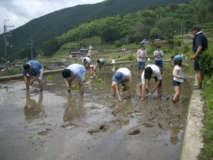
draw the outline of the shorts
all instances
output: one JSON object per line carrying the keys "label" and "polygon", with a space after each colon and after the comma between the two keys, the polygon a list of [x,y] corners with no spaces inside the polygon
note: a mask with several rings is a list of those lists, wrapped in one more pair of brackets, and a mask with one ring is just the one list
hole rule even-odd
{"label": "shorts", "polygon": [[161,60],[155,60],[155,65],[160,66],[158,67],[163,68],[163,61]]}
{"label": "shorts", "polygon": [[137,68],[139,71],[141,67],[143,71],[145,68],[145,62],[138,61]]}
{"label": "shorts", "polygon": [[[162,86],[162,80],[160,80],[160,82],[159,86]],[[157,82],[158,81],[157,77],[154,77],[155,81]]]}
{"label": "shorts", "polygon": [[104,68],[105,66],[106,68],[107,63],[105,60],[103,63]]}
{"label": "shorts", "polygon": [[173,80],[173,87],[181,86],[179,85],[182,83],[175,80]]}
{"label": "shorts", "polygon": [[200,58],[198,55],[194,61],[194,70],[196,71],[200,71],[199,63],[198,62]]}
{"label": "shorts", "polygon": [[[41,80],[42,80],[43,72],[43,68],[41,68],[40,71],[40,75],[38,79]],[[31,77],[31,75],[27,74],[28,77]]]}

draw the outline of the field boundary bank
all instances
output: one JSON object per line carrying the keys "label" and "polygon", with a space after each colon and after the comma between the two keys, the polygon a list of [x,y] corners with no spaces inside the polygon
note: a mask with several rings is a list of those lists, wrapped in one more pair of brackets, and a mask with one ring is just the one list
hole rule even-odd
{"label": "field boundary bank", "polygon": [[199,157],[202,148],[204,147],[202,134],[201,131],[202,130],[204,125],[203,125],[202,121],[204,118],[204,113],[203,109],[204,103],[202,100],[201,96],[202,90],[193,90],[192,95],[190,101],[189,109],[187,119],[184,136],[183,142],[181,150],[180,160],[198,160],[198,155]]}

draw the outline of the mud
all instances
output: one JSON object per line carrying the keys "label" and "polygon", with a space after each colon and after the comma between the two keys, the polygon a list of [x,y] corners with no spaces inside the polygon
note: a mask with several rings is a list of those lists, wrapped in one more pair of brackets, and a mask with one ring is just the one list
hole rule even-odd
{"label": "mud", "polygon": [[[183,82],[180,101],[175,104],[172,103],[171,98],[174,92],[172,85],[172,76],[169,71],[165,71],[163,77],[163,95],[161,99],[157,99],[156,93],[147,95],[145,101],[141,102],[140,97],[139,86],[140,78],[135,71],[132,71],[132,94],[130,99],[126,99],[126,94],[122,91],[123,102],[118,102],[117,97],[111,98],[110,91],[111,79],[114,72],[117,68],[108,68],[108,72],[99,71],[94,75],[88,75],[84,90],[85,93],[83,97],[79,95],[79,91],[75,90],[70,93],[67,93],[61,74],[51,74],[43,77],[44,89],[43,93],[38,91],[38,84],[31,86],[29,93],[25,89],[25,85],[22,80],[14,81],[9,81],[0,85],[0,136],[1,140],[0,151],[0,159],[19,159],[23,160],[34,159],[43,159],[47,160],[51,159],[94,160],[119,160],[123,159],[140,160],[154,159],[163,160],[167,159],[172,160],[178,160],[180,155],[180,150],[182,143],[189,103],[194,77],[188,74],[187,82]],[[97,80],[102,78],[101,83]],[[155,84],[153,80],[152,86]]]}

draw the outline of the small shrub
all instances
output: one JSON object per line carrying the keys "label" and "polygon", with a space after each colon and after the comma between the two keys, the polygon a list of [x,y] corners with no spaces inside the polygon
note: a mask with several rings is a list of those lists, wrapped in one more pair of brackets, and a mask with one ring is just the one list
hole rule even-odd
{"label": "small shrub", "polygon": [[127,59],[130,61],[136,60],[134,59],[136,58],[132,55],[128,55]]}

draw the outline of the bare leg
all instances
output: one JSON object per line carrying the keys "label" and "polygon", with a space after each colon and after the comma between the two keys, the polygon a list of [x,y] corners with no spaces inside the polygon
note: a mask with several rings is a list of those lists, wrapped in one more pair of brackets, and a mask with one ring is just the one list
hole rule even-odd
{"label": "bare leg", "polygon": [[79,91],[82,96],[84,92],[84,88],[83,81],[80,81],[79,84]]}
{"label": "bare leg", "polygon": [[128,84],[127,91],[127,97],[130,98],[131,92],[131,85],[130,81],[127,81],[127,86]]}
{"label": "bare leg", "polygon": [[142,83],[140,83],[140,94],[142,98]]}
{"label": "bare leg", "polygon": [[201,71],[196,71],[197,78],[198,84],[199,86],[197,87],[202,88],[202,83],[203,77]]}
{"label": "bare leg", "polygon": [[30,77],[26,76],[24,76],[24,78],[26,85],[26,89],[29,90]]}
{"label": "bare leg", "polygon": [[111,95],[114,96],[115,96],[116,90],[115,84],[116,85],[115,83],[112,83],[111,88]]}
{"label": "bare leg", "polygon": [[140,70],[137,70],[138,76],[140,74]]}
{"label": "bare leg", "polygon": [[43,87],[42,80],[38,79],[38,80],[40,91],[43,91]]}
{"label": "bare leg", "polygon": [[162,94],[162,86],[158,86],[158,98],[161,98]]}
{"label": "bare leg", "polygon": [[175,92],[175,96],[174,94],[172,101],[173,100],[174,103],[176,103],[176,101],[177,101],[180,94],[180,86],[175,86],[177,87],[174,87]]}

